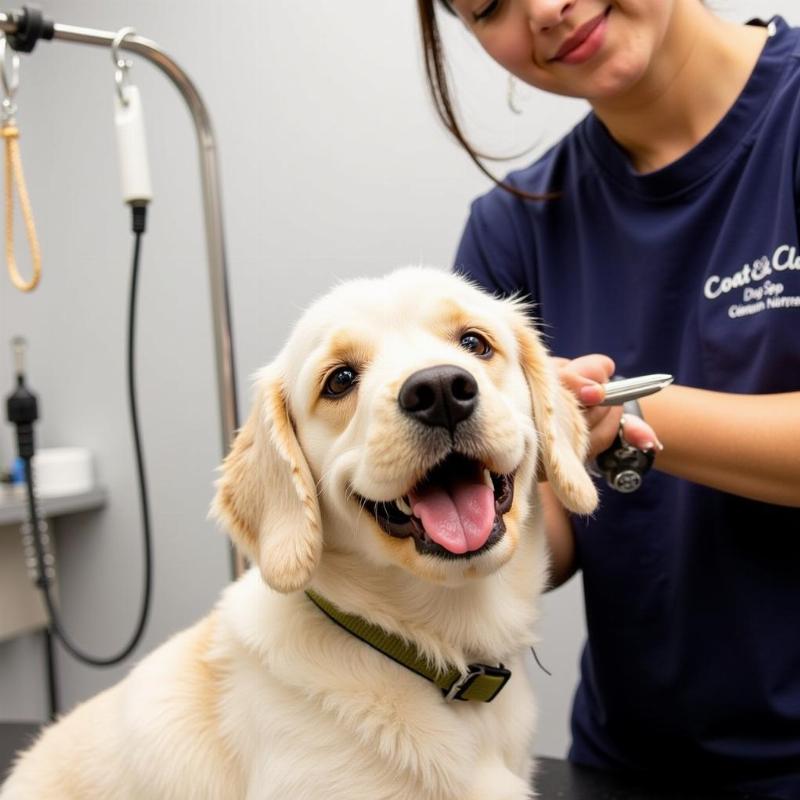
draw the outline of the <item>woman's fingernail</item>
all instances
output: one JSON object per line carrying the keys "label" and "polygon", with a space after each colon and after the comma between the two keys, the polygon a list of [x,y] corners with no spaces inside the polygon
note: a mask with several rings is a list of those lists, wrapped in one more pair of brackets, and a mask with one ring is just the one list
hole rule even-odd
{"label": "woman's fingernail", "polygon": [[602,391],[599,384],[591,384],[581,387],[579,390],[579,397],[581,401],[592,404],[599,401],[602,397]]}

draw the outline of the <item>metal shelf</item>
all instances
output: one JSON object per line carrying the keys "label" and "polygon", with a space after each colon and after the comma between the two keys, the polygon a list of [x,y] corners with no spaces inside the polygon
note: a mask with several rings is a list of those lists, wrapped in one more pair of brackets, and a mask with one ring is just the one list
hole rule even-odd
{"label": "metal shelf", "polygon": [[[39,501],[46,518],[98,509],[105,505],[107,497],[106,490],[98,486],[88,491],[76,494],[40,496]],[[17,490],[4,487],[0,492],[0,526],[14,525],[24,522],[27,516],[25,495]]]}

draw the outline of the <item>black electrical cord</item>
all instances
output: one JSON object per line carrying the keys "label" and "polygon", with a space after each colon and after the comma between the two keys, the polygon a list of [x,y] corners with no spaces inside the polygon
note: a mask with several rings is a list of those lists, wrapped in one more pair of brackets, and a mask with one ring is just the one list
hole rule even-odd
{"label": "black electrical cord", "polygon": [[[128,392],[140,494],[144,549],[144,570],[142,603],[135,630],[130,640],[118,654],[104,658],[93,656],[83,651],[71,641],[60,622],[50,591],[52,568],[46,559],[36,498],[32,465],[33,449],[33,422],[38,416],[35,399],[24,386],[22,374],[18,375],[18,394],[22,393],[21,402],[15,404],[15,396],[9,399],[9,420],[16,424],[19,452],[24,464],[32,536],[38,572],[36,584],[42,591],[50,622],[50,629],[70,654],[78,660],[91,666],[104,667],[116,665],[126,658],[140,642],[148,618],[152,589],[152,541],[149,506],[138,421],[135,379],[135,331],[136,303],[141,240],[146,224],[146,205],[132,206],[132,229],[135,236],[129,302],[127,355],[128,363]],[[50,669],[51,703],[51,715],[55,700],[53,675]],[[13,414],[13,408],[21,409],[21,413]]]}
{"label": "black electrical cord", "polygon": [[48,627],[43,630],[43,636],[45,655],[45,660],[47,671],[48,709],[48,716],[51,721],[56,721],[60,706],[55,666],[55,661],[53,645],[53,637]]}

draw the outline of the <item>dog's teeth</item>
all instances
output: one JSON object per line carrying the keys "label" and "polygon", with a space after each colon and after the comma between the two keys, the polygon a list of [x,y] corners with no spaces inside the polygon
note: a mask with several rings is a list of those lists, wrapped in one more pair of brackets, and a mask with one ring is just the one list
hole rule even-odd
{"label": "dog's teeth", "polygon": [[483,480],[487,487],[494,490],[494,486],[491,475],[490,471],[487,469],[483,469]]}
{"label": "dog's teeth", "polygon": [[408,516],[413,516],[412,510],[404,498],[400,498],[395,501],[396,506],[400,511]]}

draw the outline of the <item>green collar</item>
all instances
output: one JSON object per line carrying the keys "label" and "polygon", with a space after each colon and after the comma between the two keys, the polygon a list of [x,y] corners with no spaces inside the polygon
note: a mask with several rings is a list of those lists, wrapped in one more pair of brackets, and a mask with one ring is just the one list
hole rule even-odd
{"label": "green collar", "polygon": [[511,677],[511,672],[501,664],[495,667],[481,664],[470,664],[466,674],[452,666],[443,672],[433,669],[415,645],[406,641],[399,636],[388,632],[360,617],[344,612],[309,588],[305,593],[312,602],[332,620],[356,637],[401,665],[433,683],[440,688],[446,700],[452,699],[489,702],[495,698]]}

